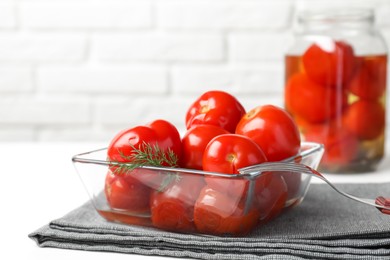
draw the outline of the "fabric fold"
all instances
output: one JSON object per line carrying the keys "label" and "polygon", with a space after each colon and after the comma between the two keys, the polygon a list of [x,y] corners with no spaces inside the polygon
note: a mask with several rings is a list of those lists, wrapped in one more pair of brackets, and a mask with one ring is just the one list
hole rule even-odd
{"label": "fabric fold", "polygon": [[[332,190],[326,184],[312,184],[302,204],[284,213],[276,219],[264,226],[258,228],[246,237],[221,237],[193,234],[184,234],[164,231],[145,227],[125,225],[106,221],[98,215],[91,202],[86,203],[63,217],[56,220],[30,234],[29,237],[35,240],[39,246],[83,250],[99,251],[180,257],[188,257],[200,259],[368,259],[390,259],[390,216],[383,214],[375,208],[346,199]],[[338,184],[340,188],[352,194],[364,197],[374,197],[378,195],[390,195],[390,183],[381,184]]]}

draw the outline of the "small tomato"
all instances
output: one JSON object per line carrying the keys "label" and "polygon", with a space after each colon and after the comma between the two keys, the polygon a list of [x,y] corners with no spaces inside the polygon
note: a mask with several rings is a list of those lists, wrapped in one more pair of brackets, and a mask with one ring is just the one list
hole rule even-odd
{"label": "small tomato", "polygon": [[[262,150],[257,144],[250,139],[244,136],[235,134],[224,134],[216,137],[211,140],[204,151],[203,160],[203,169],[206,171],[216,172],[230,174],[239,174],[238,169],[268,161]],[[235,197],[245,197],[247,193],[249,182],[247,179],[231,178],[227,178],[207,175],[205,179],[209,186],[215,189]],[[263,179],[259,179],[259,183],[255,185],[262,185]]]}
{"label": "small tomato", "polygon": [[268,161],[279,161],[295,155],[299,153],[300,145],[300,136],[298,128],[293,119],[284,109],[271,105],[266,105],[262,106],[259,106],[246,113],[237,125],[236,132],[238,134],[243,135],[248,137],[260,146],[264,153]]}
{"label": "small tomato", "polygon": [[387,61],[385,56],[369,59],[371,58],[365,58],[359,57],[359,64],[361,64],[355,75],[352,79],[348,86],[350,91],[355,95],[362,99],[375,101],[379,99],[385,92],[386,87]]}
{"label": "small tomato", "polygon": [[158,228],[179,232],[191,232],[195,230],[195,227],[193,222],[194,214],[194,205],[202,188],[205,186],[204,179],[199,176],[180,174],[180,178],[176,181],[172,182],[167,188],[162,191],[153,191],[150,198],[151,212],[151,217],[153,225]]}
{"label": "small tomato", "polygon": [[236,134],[224,134],[216,137],[211,140],[204,151],[203,162],[203,169],[206,171],[234,174],[238,174],[238,169],[267,161],[267,159],[262,150],[256,143],[247,137]]}
{"label": "small tomato", "polygon": [[322,143],[324,146],[326,151],[323,156],[321,161],[321,165],[331,169],[335,165],[347,165],[353,161],[356,158],[359,147],[359,142],[357,138],[352,134],[344,127],[338,127],[336,123],[331,123],[327,124],[307,125],[304,131],[305,141],[309,141],[313,142]]}
{"label": "small tomato", "polygon": [[245,109],[241,104],[235,97],[228,93],[221,91],[208,91],[200,96],[195,102],[191,105],[186,114],[186,125],[188,129],[195,125],[202,124],[208,124],[218,126],[225,129],[230,132],[233,133],[239,120],[245,113]]}
{"label": "small tomato", "polygon": [[149,187],[145,186],[130,174],[117,175],[109,171],[106,177],[105,184],[105,193],[108,203],[111,208],[123,210],[138,214],[141,213],[149,212],[149,201],[151,191]]}
{"label": "small tomato", "polygon": [[286,201],[288,196],[288,190],[287,185],[285,181],[281,175],[276,173],[265,173],[272,176],[271,180],[265,188],[255,190],[255,197],[258,204],[259,209],[262,222],[266,222],[278,216],[285,206]]}
{"label": "small tomato", "polygon": [[304,68],[308,76],[314,81],[326,87],[344,87],[347,82],[351,79],[355,70],[355,59],[353,47],[345,42],[328,40],[320,43],[315,43],[310,46],[303,55],[303,62]]}
{"label": "small tomato", "polygon": [[244,235],[250,232],[258,223],[260,214],[258,210],[252,207],[245,214],[244,207],[245,203],[240,203],[240,201],[235,201],[226,194],[225,194],[206,186],[201,191],[194,208],[194,222],[198,231],[202,233],[216,235],[231,235],[235,236]]}
{"label": "small tomato", "polygon": [[[160,150],[167,154],[170,149],[180,160],[181,152],[181,140],[180,135],[176,127],[167,121],[159,119],[161,120],[156,120],[144,126],[138,126],[121,131],[113,138],[108,148],[108,159],[112,161],[121,162],[132,162],[132,156],[134,153],[134,148],[141,150],[145,149],[144,144],[148,144],[153,147],[157,145]],[[164,164],[161,166],[170,166]]]}
{"label": "small tomato", "polygon": [[372,140],[376,138],[381,135],[384,131],[385,125],[385,110],[382,104],[376,101],[359,100],[350,105],[343,118],[343,122],[348,130],[358,138],[361,140]]}
{"label": "small tomato", "polygon": [[335,117],[343,110],[347,103],[347,94],[345,91],[339,92],[338,90],[331,88],[327,88],[313,81],[304,73],[300,73],[292,76],[287,83],[285,90],[285,105],[288,111],[295,116],[299,117],[311,123],[320,123]]}
{"label": "small tomato", "polygon": [[208,143],[215,137],[222,134],[226,134],[230,133],[226,130],[217,126],[211,125],[195,125],[188,130],[185,134],[182,139],[182,149],[183,153],[181,166],[185,168],[203,170],[203,165],[202,163],[204,151]]}

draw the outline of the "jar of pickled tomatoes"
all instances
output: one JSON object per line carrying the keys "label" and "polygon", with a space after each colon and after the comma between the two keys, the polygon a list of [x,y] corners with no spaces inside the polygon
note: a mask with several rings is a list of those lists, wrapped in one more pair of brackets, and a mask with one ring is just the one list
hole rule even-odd
{"label": "jar of pickled tomatoes", "polygon": [[298,124],[303,140],[321,143],[325,146],[325,153],[319,169],[326,172],[368,172],[376,169],[384,154],[386,94],[387,52],[386,43],[374,25],[374,14],[372,10],[358,9],[303,12],[298,15],[294,42],[285,57],[285,108],[294,118]]}

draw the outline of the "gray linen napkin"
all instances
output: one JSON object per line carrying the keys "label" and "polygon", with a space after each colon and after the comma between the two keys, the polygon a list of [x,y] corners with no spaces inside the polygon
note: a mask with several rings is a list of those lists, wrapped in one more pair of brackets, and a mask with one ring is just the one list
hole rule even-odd
{"label": "gray linen napkin", "polygon": [[[284,213],[279,217],[266,225],[255,230],[249,236],[239,238],[181,234],[163,231],[150,228],[123,225],[106,221],[97,214],[90,201],[65,216],[52,222],[29,235],[41,247],[54,247],[58,248],[116,252],[204,259],[390,259],[390,216],[382,214],[377,209],[346,199],[324,184],[312,184],[302,204],[295,208]],[[390,184],[342,184],[336,185],[353,194],[365,197],[373,197],[377,195],[390,196]]]}

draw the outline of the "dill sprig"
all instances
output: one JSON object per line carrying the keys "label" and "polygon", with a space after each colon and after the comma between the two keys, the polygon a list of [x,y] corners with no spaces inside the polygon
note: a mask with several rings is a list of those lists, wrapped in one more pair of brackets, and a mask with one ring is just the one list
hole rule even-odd
{"label": "dill sprig", "polygon": [[112,161],[113,165],[119,166],[115,169],[115,173],[120,174],[125,173],[139,167],[145,166],[170,167],[178,167],[178,158],[176,154],[169,148],[165,151],[157,144],[152,144],[144,142],[137,148],[132,144],[129,144],[132,149],[132,153],[129,155],[125,155],[122,151],[118,151],[120,155],[124,160],[126,162],[119,162]]}
{"label": "dill sprig", "polygon": [[[121,156],[125,162],[110,161],[111,166],[115,166],[114,174],[125,174],[129,173],[136,168],[146,166],[169,167],[178,167],[178,157],[170,148],[165,151],[157,144],[152,144],[144,142],[137,149],[133,144],[129,144],[132,149],[132,153],[129,155],[125,155],[122,151],[118,151]],[[180,176],[177,174],[168,173],[163,179],[159,188],[158,187],[158,191],[162,191],[173,181],[177,182],[180,180]]]}

